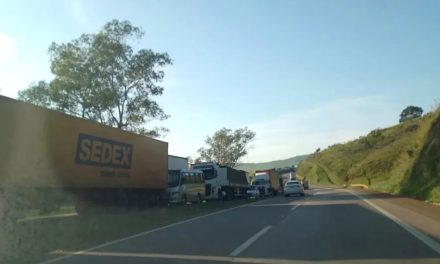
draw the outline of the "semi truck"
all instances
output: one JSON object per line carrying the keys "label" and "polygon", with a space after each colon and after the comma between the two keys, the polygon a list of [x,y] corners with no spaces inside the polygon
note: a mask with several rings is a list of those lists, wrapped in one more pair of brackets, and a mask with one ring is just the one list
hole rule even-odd
{"label": "semi truck", "polygon": [[295,167],[291,166],[293,167],[289,167],[281,168],[277,169],[278,173],[279,173],[282,180],[281,184],[282,188],[284,187],[287,182],[292,180],[296,180],[296,171]]}
{"label": "semi truck", "polygon": [[245,171],[239,170],[234,169],[228,166],[224,166],[217,163],[211,162],[206,162],[202,163],[192,164],[191,168],[195,170],[199,170],[203,171],[204,178],[205,184],[205,197],[208,199],[231,199],[234,197],[245,197],[249,184],[246,173]]}
{"label": "semi truck", "polygon": [[168,144],[164,142],[111,127],[89,120],[82,119],[6,97],[0,96],[0,214],[6,212],[13,207],[52,206],[56,207],[57,199],[53,199],[51,195],[56,193],[69,194],[79,214],[93,212],[96,208],[105,206],[150,205],[158,202],[165,193],[167,187],[168,157]]}
{"label": "semi truck", "polygon": [[261,195],[275,195],[279,192],[281,191],[281,182],[282,180],[279,173],[274,169],[271,169],[267,170],[262,170],[256,171],[253,183],[251,184],[258,187]]}

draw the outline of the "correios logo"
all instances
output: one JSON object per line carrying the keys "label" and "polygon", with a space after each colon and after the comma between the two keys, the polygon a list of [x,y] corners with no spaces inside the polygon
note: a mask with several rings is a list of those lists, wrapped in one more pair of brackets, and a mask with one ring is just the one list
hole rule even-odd
{"label": "correios logo", "polygon": [[131,144],[124,143],[108,139],[80,133],[78,139],[76,155],[76,163],[80,164],[96,166],[107,167],[130,169],[132,160],[133,148]]}

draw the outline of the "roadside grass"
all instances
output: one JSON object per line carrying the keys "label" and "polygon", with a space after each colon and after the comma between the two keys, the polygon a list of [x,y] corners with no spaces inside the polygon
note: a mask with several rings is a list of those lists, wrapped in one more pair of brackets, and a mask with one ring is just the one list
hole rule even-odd
{"label": "roadside grass", "polygon": [[332,183],[336,185],[367,184],[371,189],[396,194],[400,194],[431,202],[440,202],[440,107],[437,110],[422,117],[413,119],[388,128],[376,129],[358,139],[342,144],[336,144],[320,152],[311,155],[299,165],[297,173],[300,177],[306,176],[312,183],[327,184]]}
{"label": "roadside grass", "polygon": [[24,219],[29,218],[45,216],[49,216],[58,215],[75,213],[76,212],[74,206],[72,205],[64,205],[66,206],[61,206],[59,210],[53,211],[48,213],[42,214],[40,210],[38,209],[32,209],[27,211],[24,215]]}
{"label": "roadside grass", "polygon": [[321,186],[330,186],[335,185],[335,184],[329,176],[326,171],[326,169],[321,166],[317,164],[311,163],[307,163],[307,161],[303,161],[302,165],[303,169],[302,173],[298,173],[298,178],[303,179],[304,176],[307,176],[307,179],[312,183],[317,184]]}
{"label": "roadside grass", "polygon": [[[3,256],[0,255],[0,263],[36,263],[56,257],[50,253],[57,250],[76,251],[80,250],[156,228],[217,211],[242,205],[252,202],[258,201],[260,199],[241,199],[236,200],[217,202],[219,201],[210,201],[201,204],[179,205],[169,207],[155,208],[150,208],[139,211],[129,211],[107,214],[102,213],[90,216],[72,216],[60,218],[55,218],[39,219],[17,223],[14,227],[12,239],[8,242],[11,246],[11,250]],[[65,212],[70,213],[72,208],[66,207]]]}
{"label": "roadside grass", "polygon": [[440,201],[440,186],[439,186],[440,184],[437,185],[437,186],[433,188],[428,197],[428,201],[432,202],[436,202]]}

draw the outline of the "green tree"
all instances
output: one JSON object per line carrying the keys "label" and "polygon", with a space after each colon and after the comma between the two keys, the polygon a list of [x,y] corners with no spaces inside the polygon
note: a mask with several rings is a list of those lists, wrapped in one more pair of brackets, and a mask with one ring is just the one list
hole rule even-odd
{"label": "green tree", "polygon": [[26,89],[18,92],[18,99],[23,101],[32,103],[36,105],[48,108],[52,108],[53,107],[53,103],[51,99],[50,92],[50,88],[49,84],[45,81],[40,81],[37,83],[33,83]]}
{"label": "green tree", "polygon": [[421,117],[423,113],[423,109],[421,107],[413,106],[408,106],[401,112],[399,122],[401,123],[414,118]]}
{"label": "green tree", "polygon": [[246,127],[240,129],[234,130],[224,128],[214,133],[215,134],[211,137],[208,136],[204,143],[208,144],[206,148],[203,147],[198,150],[200,156],[199,160],[207,162],[216,162],[220,164],[229,166],[234,167],[239,159],[247,154],[247,147],[250,142],[255,138],[256,133],[250,130]]}
{"label": "green tree", "polygon": [[51,70],[55,77],[50,83],[48,95],[53,108],[66,113],[84,118],[91,119],[118,128],[150,136],[159,136],[168,130],[164,128],[146,128],[145,123],[154,119],[163,120],[169,117],[163,110],[151,97],[162,95],[164,88],[158,84],[163,81],[164,76],[163,67],[172,64],[172,60],[167,53],[157,53],[147,49],[140,49],[136,51],[129,45],[130,41],[143,38],[144,32],[127,21],[114,20],[106,24],[97,34],[83,34],[79,38],[63,44],[52,43],[49,49],[51,64]]}

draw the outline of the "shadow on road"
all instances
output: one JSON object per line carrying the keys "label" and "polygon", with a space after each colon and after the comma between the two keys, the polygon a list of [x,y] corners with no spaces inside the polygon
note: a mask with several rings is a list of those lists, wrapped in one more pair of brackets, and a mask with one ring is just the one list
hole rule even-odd
{"label": "shadow on road", "polygon": [[[234,259],[242,263],[259,263],[263,264],[276,263],[291,264],[303,261],[313,262],[317,261],[329,263],[389,263],[438,263],[439,255],[418,240],[406,231],[384,216],[357,204],[336,204],[332,205],[301,205],[285,219],[273,224],[272,229]],[[233,259],[228,256],[231,249],[231,240],[227,238],[237,233],[236,239],[244,241],[235,228],[235,232],[231,232],[233,226],[227,224],[217,225],[223,221],[231,223],[246,222],[252,219],[257,219],[257,212],[264,214],[281,210],[273,207],[266,207],[264,211],[258,208],[246,207],[241,212],[237,210],[230,214],[215,217],[206,219],[171,230],[164,230],[131,240],[87,252],[84,256],[76,256],[66,263],[76,263],[80,264],[92,261],[96,263],[196,263],[198,259],[202,263],[231,263]],[[204,234],[213,233],[211,224],[215,224],[219,228],[214,232],[222,235],[213,241],[201,240]]]}
{"label": "shadow on road", "polygon": [[273,229],[263,239],[259,240],[248,250],[244,252],[243,257],[251,257],[313,261],[348,260],[395,259],[423,259],[440,258],[438,254],[391,220],[379,213],[361,205],[355,204],[306,205],[300,206],[285,222]]}
{"label": "shadow on road", "polygon": [[[308,194],[312,194],[314,200],[320,200],[318,199],[325,200],[358,200],[360,199],[347,191],[350,189],[334,189],[330,190],[317,188],[313,188],[313,192],[309,192]],[[385,193],[374,192],[363,189],[360,193],[358,189],[357,193],[361,195],[365,199],[369,200],[380,199],[391,199],[404,198],[402,197],[389,194]]]}

